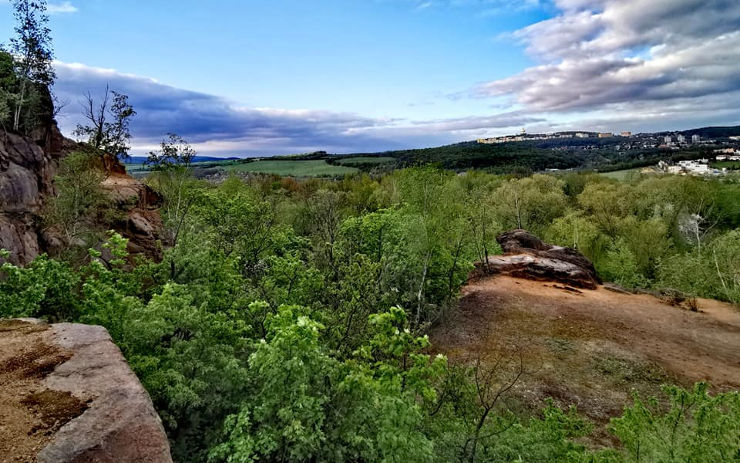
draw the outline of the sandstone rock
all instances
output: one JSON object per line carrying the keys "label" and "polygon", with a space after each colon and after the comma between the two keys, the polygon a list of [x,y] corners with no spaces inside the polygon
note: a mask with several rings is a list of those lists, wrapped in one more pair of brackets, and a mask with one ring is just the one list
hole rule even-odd
{"label": "sandstone rock", "polygon": [[34,258],[41,250],[37,227],[38,217],[44,198],[54,192],[53,182],[61,152],[46,152],[35,142],[28,138],[10,133],[1,133],[0,138],[0,247],[11,252],[10,260],[14,263],[25,264]]}
{"label": "sandstone rock", "polygon": [[161,422],[148,395],[103,327],[78,324],[61,323],[52,325],[47,333],[49,341],[72,353],[71,358],[59,366],[42,381],[50,390],[65,391],[88,403],[85,412],[69,422],[58,430],[49,444],[40,451],[36,460],[41,463],[80,463],[84,462],[119,463],[133,462],[148,463],[171,462],[168,441]]}
{"label": "sandstone rock", "polygon": [[35,319],[0,320],[0,443],[0,461],[55,463],[171,463],[169,444],[162,425],[149,397],[104,328],[97,326],[63,323],[50,325]]}
{"label": "sandstone rock", "polygon": [[[63,137],[55,123],[51,121],[47,126],[38,128],[28,138],[12,133],[0,133],[0,248],[10,251],[10,263],[25,265],[42,252],[53,254],[64,248],[65,244],[62,235],[58,231],[41,228],[41,211],[45,201],[55,194],[54,177],[57,173],[60,159],[80,145]],[[98,224],[103,229],[114,229],[130,240],[129,253],[142,253],[153,259],[161,259],[161,248],[159,244],[162,221],[157,210],[162,200],[152,189],[126,174],[124,166],[111,156],[106,156],[101,165],[109,174],[102,186],[123,214],[123,218],[115,223]]]}
{"label": "sandstone rock", "polygon": [[506,274],[517,277],[537,280],[554,281],[577,287],[592,289],[596,288],[601,282],[592,263],[588,259],[575,249],[551,245],[541,240],[525,230],[517,229],[499,235],[497,239],[505,254],[501,256],[490,256],[487,261],[476,264],[478,272],[493,274]]}

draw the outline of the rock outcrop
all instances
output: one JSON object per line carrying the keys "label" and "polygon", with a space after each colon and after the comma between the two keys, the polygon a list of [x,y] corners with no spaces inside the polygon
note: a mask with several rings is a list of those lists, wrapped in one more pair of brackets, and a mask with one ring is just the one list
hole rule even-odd
{"label": "rock outcrop", "polygon": [[103,189],[109,196],[117,209],[124,212],[122,219],[110,225],[113,229],[128,239],[128,252],[132,255],[142,254],[156,260],[161,260],[162,254],[161,244],[162,240],[161,232],[163,228],[162,220],[158,210],[161,204],[161,198],[152,188],[127,174],[123,165],[116,160],[107,157],[105,162],[108,175],[101,185]]}
{"label": "rock outcrop", "polygon": [[171,463],[169,444],[162,425],[149,397],[104,328],[97,326],[64,323],[48,325],[32,320],[0,321],[0,344],[4,349],[1,355],[11,367],[0,371],[0,383],[4,385],[2,411],[15,419],[8,427],[0,426],[0,435],[11,444],[5,455],[12,461],[37,461],[41,463],[78,463],[89,462],[112,463]]}
{"label": "rock outcrop", "polygon": [[10,262],[24,264],[48,248],[47,241],[52,241],[51,237],[47,238],[38,227],[38,217],[45,198],[54,194],[53,178],[56,174],[59,161],[73,142],[65,140],[54,124],[40,140],[36,140],[11,133],[0,132],[0,247],[11,252]]}
{"label": "rock outcrop", "polygon": [[[41,213],[45,202],[56,193],[54,181],[61,159],[79,145],[63,136],[53,121],[45,128],[39,128],[29,137],[0,131],[0,248],[10,251],[10,263],[23,265],[31,261],[37,255],[44,252],[54,255],[64,244],[63,238],[52,229],[44,229],[41,224]],[[109,156],[103,164],[108,176],[102,187],[111,197],[122,218],[112,223],[99,224],[102,229],[113,228],[129,240],[129,251],[133,254],[143,254],[155,259],[162,257],[159,242],[162,225],[158,210],[160,199],[150,188],[126,174],[124,166]]]}
{"label": "rock outcrop", "polygon": [[536,280],[553,281],[581,288],[595,289],[601,282],[591,261],[575,249],[551,245],[544,242],[532,234],[523,229],[516,229],[499,235],[497,239],[505,254],[499,256],[490,256],[486,262],[481,262],[476,264],[477,271],[486,274],[507,274],[512,276]]}

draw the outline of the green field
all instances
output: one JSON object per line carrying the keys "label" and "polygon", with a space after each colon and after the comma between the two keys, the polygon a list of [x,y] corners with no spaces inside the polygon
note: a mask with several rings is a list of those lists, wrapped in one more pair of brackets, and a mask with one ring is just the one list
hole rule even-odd
{"label": "green field", "polygon": [[352,166],[360,164],[382,164],[391,163],[395,162],[395,159],[391,157],[379,156],[357,156],[359,157],[354,157],[338,159],[335,163],[347,166]]}
{"label": "green field", "polygon": [[719,169],[726,168],[730,170],[740,169],[740,161],[716,161],[718,162],[714,162],[710,163],[710,167]]}
{"label": "green field", "polygon": [[622,181],[627,180],[631,175],[638,174],[643,168],[633,168],[631,169],[620,170],[608,172],[603,172],[599,174],[605,177]]}
{"label": "green field", "polygon": [[224,166],[224,170],[231,172],[246,172],[272,174],[284,176],[303,177],[332,177],[341,176],[358,172],[358,168],[336,165],[331,165],[322,160],[260,160],[246,163],[235,163],[230,165]]}

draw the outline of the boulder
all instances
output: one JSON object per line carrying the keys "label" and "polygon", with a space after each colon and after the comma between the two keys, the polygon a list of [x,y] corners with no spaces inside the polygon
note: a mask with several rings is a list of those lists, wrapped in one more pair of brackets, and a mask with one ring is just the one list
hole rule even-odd
{"label": "boulder", "polygon": [[601,282],[591,261],[576,250],[571,248],[552,245],[544,242],[534,235],[522,229],[517,229],[501,234],[496,238],[505,253],[501,256],[490,256],[486,262],[481,262],[476,264],[479,273],[490,274],[506,274],[517,277],[545,281],[554,281],[581,288],[595,289]]}
{"label": "boulder", "polygon": [[[0,322],[0,345],[20,351],[10,357],[12,364],[19,364],[12,371],[6,370],[5,377],[0,378],[10,392],[15,389],[17,397],[9,396],[5,402],[16,404],[10,410],[16,417],[16,435],[5,436],[8,440],[18,439],[17,443],[10,448],[9,461],[36,461],[40,463],[81,463],[85,462],[116,463],[171,463],[169,444],[160,419],[155,411],[150,398],[103,327],[68,323],[45,325],[37,320]],[[29,423],[28,431],[17,424],[25,421]],[[25,454],[16,454],[20,449],[24,449]],[[42,369],[37,365],[47,365]]]}

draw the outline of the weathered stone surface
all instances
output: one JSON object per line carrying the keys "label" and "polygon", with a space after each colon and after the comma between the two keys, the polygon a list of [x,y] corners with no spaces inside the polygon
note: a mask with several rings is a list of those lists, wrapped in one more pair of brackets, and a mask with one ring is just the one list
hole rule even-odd
{"label": "weathered stone surface", "polygon": [[[2,132],[0,136],[0,248],[10,250],[10,262],[24,264],[33,259],[41,250],[37,227],[38,218],[44,197],[54,193],[53,178],[58,167],[58,161],[63,153],[55,151],[45,152],[34,140],[14,134]],[[58,130],[51,133],[50,137],[58,136]],[[59,143],[49,141],[49,146],[55,146]]]}
{"label": "weathered stone surface", "polygon": [[[62,235],[52,229],[42,229],[40,216],[45,201],[55,194],[54,177],[57,173],[60,159],[77,147],[76,143],[63,137],[52,121],[48,127],[36,129],[30,138],[12,133],[0,132],[0,248],[10,251],[10,262],[23,265],[29,262],[41,252],[53,254],[64,246]],[[101,186],[111,197],[115,205],[122,213],[123,219],[115,223],[98,224],[101,229],[114,229],[130,240],[129,253],[142,253],[154,259],[162,258],[159,244],[162,222],[157,209],[162,201],[152,189],[126,174],[124,166],[113,157],[106,156],[101,167],[109,174]]]}
{"label": "weathered stone surface", "polygon": [[57,431],[50,443],[40,451],[37,458],[40,463],[81,463],[85,462],[116,463],[171,463],[168,441],[159,418],[148,395],[103,327],[77,324],[62,323],[52,325],[46,333],[48,341],[72,353],[71,358],[59,366],[43,380],[43,384],[51,390],[68,392],[87,403],[87,409],[78,417],[70,421]]}
{"label": "weathered stone surface", "polygon": [[506,274],[517,277],[538,280],[555,281],[582,288],[595,289],[601,282],[593,265],[588,259],[575,249],[550,245],[525,230],[517,229],[499,235],[497,239],[505,254],[501,256],[490,256],[486,262],[481,262],[476,265],[479,272],[494,274]]}

